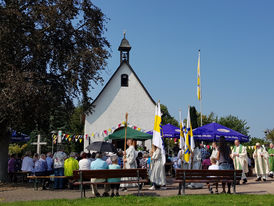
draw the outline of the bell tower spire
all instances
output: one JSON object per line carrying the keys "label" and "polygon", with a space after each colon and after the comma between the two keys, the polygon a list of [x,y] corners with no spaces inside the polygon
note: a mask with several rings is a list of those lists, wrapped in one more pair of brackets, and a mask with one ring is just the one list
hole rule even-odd
{"label": "bell tower spire", "polygon": [[131,47],[128,41],[125,36],[126,36],[126,32],[122,33],[124,34],[124,38],[122,40],[120,45],[118,49],[119,52],[120,50],[120,63],[122,63],[123,61],[127,61],[125,62],[129,63],[129,52],[131,49]]}

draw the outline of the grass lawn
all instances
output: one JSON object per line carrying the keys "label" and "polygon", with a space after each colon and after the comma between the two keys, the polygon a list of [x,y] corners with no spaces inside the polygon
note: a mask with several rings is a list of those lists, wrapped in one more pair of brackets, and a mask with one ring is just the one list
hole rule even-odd
{"label": "grass lawn", "polygon": [[159,206],[164,205],[172,205],[170,206],[181,205],[193,206],[206,205],[210,206],[213,205],[220,205],[224,206],[227,205],[231,206],[236,205],[272,205],[274,206],[274,195],[243,195],[237,194],[239,195],[190,195],[184,196],[162,197],[139,197],[130,195],[112,198],[103,198],[81,199],[72,200],[62,199],[54,200],[38,201],[18,202],[4,203],[0,203],[1,206],[80,206],[89,205],[87,206],[95,205],[99,206],[100,205],[116,206],[127,205],[129,206],[134,205],[143,205],[141,206],[155,205]]}

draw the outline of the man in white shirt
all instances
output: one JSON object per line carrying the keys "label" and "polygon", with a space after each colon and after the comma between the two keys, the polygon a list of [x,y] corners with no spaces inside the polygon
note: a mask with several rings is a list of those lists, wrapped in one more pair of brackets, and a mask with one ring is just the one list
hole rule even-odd
{"label": "man in white shirt", "polygon": [[53,156],[51,152],[48,152],[47,155],[46,160],[47,164],[47,168],[48,174],[49,175],[53,174],[53,161],[52,156]]}
{"label": "man in white shirt", "polygon": [[[64,162],[67,157],[66,153],[63,152],[63,148],[60,144],[59,149],[56,153],[55,153],[53,157],[54,165],[54,175],[57,176],[64,176]],[[63,189],[64,187],[63,179],[61,178],[55,178],[54,181],[54,189]]]}
{"label": "man in white shirt", "polygon": [[21,170],[24,172],[33,172],[34,170],[34,162],[32,158],[31,157],[30,158],[31,154],[28,150],[28,153],[27,151],[24,158],[23,158]]}

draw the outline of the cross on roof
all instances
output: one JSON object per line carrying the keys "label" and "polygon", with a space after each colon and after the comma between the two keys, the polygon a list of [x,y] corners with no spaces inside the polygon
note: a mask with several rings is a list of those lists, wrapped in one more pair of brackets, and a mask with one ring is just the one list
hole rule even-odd
{"label": "cross on roof", "polygon": [[45,145],[48,143],[46,142],[41,142],[41,135],[39,134],[38,133],[37,142],[31,143],[33,145],[37,145],[37,154],[40,154],[41,150],[41,145]]}

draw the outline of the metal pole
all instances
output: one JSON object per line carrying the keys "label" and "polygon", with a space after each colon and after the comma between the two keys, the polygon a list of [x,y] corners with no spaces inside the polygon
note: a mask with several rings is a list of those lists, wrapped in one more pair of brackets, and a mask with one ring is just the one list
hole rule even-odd
{"label": "metal pole", "polygon": [[41,137],[39,133],[38,135],[37,139],[38,137],[37,142],[37,154],[41,155],[40,154],[40,139]]}
{"label": "metal pole", "polygon": [[128,113],[126,113],[125,118],[126,119],[125,126],[125,133],[124,146],[124,151],[126,151],[126,144],[127,138],[126,140],[127,136],[127,125],[128,117]]}
{"label": "metal pole", "polygon": [[182,142],[181,141],[182,141],[181,136],[182,136],[183,139],[183,136],[181,134],[181,133],[184,134],[183,131],[184,133],[183,128],[182,115],[182,111],[183,110],[179,109],[179,115],[180,127],[180,145],[179,145],[181,150],[182,149],[183,149],[184,146]]}
{"label": "metal pole", "polygon": [[203,126],[202,121],[202,101],[200,99],[200,106],[201,120],[201,126]]}
{"label": "metal pole", "polygon": [[200,69],[199,67],[200,72],[199,76],[200,75],[199,79],[200,77],[200,106],[201,120],[201,126],[203,126],[202,119],[202,91],[201,87],[202,89],[201,84],[201,61],[200,48],[199,51],[199,65]]}
{"label": "metal pole", "polygon": [[[128,114],[126,111],[125,120],[126,118],[125,127],[125,131],[124,146],[124,150],[125,154],[124,155],[124,160],[126,157],[126,149],[127,141],[126,143],[127,139],[127,124],[128,118]],[[123,165],[123,168],[125,168],[125,162]]]}

